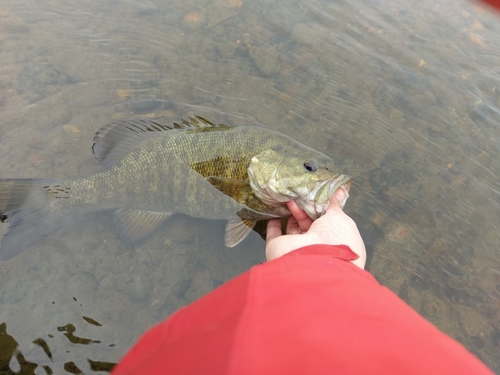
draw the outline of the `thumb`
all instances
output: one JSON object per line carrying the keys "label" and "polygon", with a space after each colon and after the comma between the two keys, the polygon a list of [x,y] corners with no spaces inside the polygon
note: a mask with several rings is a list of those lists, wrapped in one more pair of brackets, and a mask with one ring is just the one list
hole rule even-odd
{"label": "thumb", "polygon": [[349,196],[347,192],[344,188],[340,187],[334,192],[328,206],[326,212],[331,211],[337,211],[342,210],[342,202],[344,202]]}

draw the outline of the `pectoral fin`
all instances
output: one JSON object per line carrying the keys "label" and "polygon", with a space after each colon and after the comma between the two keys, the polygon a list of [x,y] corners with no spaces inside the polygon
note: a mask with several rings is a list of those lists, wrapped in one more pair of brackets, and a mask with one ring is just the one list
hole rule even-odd
{"label": "pectoral fin", "polygon": [[225,238],[225,245],[228,247],[233,247],[237,245],[245,239],[256,224],[256,220],[232,220],[227,223],[226,227]]}
{"label": "pectoral fin", "polygon": [[144,211],[129,209],[120,209],[114,212],[113,217],[121,235],[131,242],[135,242],[145,237],[154,231],[162,223],[170,217],[173,213],[158,212]]}

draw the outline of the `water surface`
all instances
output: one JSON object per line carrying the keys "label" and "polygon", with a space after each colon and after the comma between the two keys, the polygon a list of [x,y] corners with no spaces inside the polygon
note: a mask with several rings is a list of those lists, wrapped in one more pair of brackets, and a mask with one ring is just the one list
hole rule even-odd
{"label": "water surface", "polygon": [[[0,2],[0,177],[73,177],[101,171],[91,152],[92,137],[101,125],[123,118],[148,117],[170,122],[195,113],[217,122],[260,125],[279,130],[335,158],[344,171],[357,177],[346,210],[357,222],[369,247],[369,272],[447,334],[457,339],[495,371],[500,371],[500,229],[500,27],[500,14],[466,1],[302,1],[238,0],[188,1],[108,1],[21,0]],[[234,250],[223,247],[224,223],[177,216],[136,248],[119,239],[110,213],[95,213],[81,218],[0,267],[0,329],[3,334],[0,368],[27,373],[106,372],[145,330],[174,311],[263,260],[264,243],[256,233]]]}

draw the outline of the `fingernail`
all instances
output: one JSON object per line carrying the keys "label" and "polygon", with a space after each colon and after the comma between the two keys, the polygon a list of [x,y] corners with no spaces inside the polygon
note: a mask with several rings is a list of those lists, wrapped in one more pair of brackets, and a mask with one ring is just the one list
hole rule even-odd
{"label": "fingernail", "polygon": [[344,186],[342,186],[342,191],[343,189],[345,193],[345,197],[342,201],[340,205],[342,209],[345,205],[347,200],[349,197],[348,188],[344,188]]}
{"label": "fingernail", "polygon": [[348,196],[348,194],[346,190],[341,186],[336,190],[334,194],[335,196],[339,201],[339,202],[343,202]]}

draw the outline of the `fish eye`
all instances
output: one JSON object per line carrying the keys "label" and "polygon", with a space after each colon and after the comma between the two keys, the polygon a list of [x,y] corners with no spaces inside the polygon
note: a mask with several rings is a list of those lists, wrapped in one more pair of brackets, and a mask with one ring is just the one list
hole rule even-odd
{"label": "fish eye", "polygon": [[303,163],[305,169],[310,172],[315,172],[318,170],[318,166],[316,162],[315,161],[308,160],[304,161],[304,165]]}

